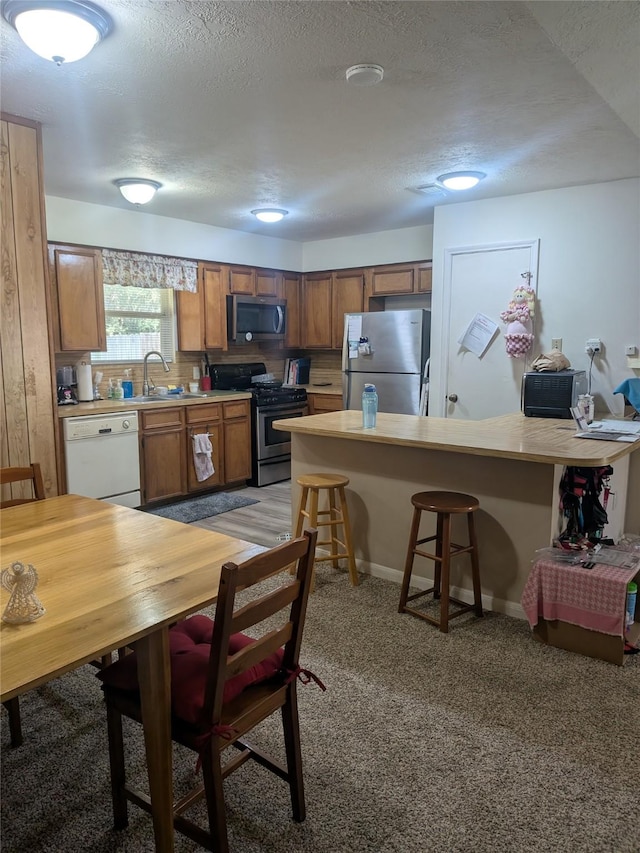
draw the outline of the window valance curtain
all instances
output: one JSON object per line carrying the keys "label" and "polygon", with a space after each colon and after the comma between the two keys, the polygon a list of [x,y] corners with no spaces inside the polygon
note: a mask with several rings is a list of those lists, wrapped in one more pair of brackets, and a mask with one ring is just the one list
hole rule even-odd
{"label": "window valance curtain", "polygon": [[155,256],[102,249],[103,279],[105,285],[135,286],[141,288],[161,288],[197,292],[197,262],[169,257]]}

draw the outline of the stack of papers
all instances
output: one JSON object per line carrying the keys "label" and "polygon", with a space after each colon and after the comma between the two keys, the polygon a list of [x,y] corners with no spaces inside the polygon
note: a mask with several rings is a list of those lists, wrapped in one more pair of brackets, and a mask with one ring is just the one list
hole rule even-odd
{"label": "stack of papers", "polygon": [[631,443],[640,440],[640,422],[617,420],[603,420],[588,424],[578,409],[571,409],[578,430],[574,437],[581,438]]}

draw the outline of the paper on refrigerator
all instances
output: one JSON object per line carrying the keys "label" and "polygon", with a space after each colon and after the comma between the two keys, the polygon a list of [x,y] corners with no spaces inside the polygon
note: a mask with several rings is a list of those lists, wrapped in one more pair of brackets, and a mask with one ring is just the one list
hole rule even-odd
{"label": "paper on refrigerator", "polygon": [[347,334],[348,344],[348,357],[351,359],[358,357],[358,344],[362,334],[362,316],[358,314],[354,315],[350,315],[348,319],[348,330]]}
{"label": "paper on refrigerator", "polygon": [[474,354],[479,358],[484,354],[496,333],[499,327],[490,317],[478,312],[469,323],[465,330],[456,341],[462,346]]}

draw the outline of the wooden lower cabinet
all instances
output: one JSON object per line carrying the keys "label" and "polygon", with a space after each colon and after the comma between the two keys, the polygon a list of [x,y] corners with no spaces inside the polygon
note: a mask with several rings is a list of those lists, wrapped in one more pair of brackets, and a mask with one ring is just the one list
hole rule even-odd
{"label": "wooden lower cabinet", "polygon": [[343,403],[342,396],[338,394],[328,394],[308,393],[308,398],[309,414],[320,414],[326,412],[343,411]]}
{"label": "wooden lower cabinet", "polygon": [[[186,418],[187,487],[189,492],[193,492],[207,489],[224,484],[223,460],[224,456],[223,447],[222,404],[217,403],[198,406],[187,407],[185,412]],[[198,481],[194,461],[193,436],[204,433],[208,434],[212,447],[212,460],[214,473],[204,481]]]}
{"label": "wooden lower cabinet", "polygon": [[250,406],[249,401],[223,402],[223,421],[224,469],[225,483],[232,483],[247,480],[251,475],[252,460],[251,439]]}
{"label": "wooden lower cabinet", "polygon": [[[147,504],[245,481],[250,478],[252,465],[250,404],[248,400],[234,401],[140,411],[141,446],[142,504]],[[213,448],[212,457],[214,473],[204,481],[198,481],[195,469],[193,451],[193,435],[207,432]]]}
{"label": "wooden lower cabinet", "polygon": [[185,461],[185,445],[184,408],[177,407],[140,412],[141,434],[142,500],[143,504],[180,496],[186,493],[187,475]]}

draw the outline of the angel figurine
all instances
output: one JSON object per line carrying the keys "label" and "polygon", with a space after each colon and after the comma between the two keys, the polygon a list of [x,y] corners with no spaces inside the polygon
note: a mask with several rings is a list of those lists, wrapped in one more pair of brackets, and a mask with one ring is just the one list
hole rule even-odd
{"label": "angel figurine", "polygon": [[0,582],[3,587],[11,592],[9,600],[2,616],[2,620],[9,623],[17,624],[35,621],[45,613],[45,609],[35,592],[38,582],[38,575],[34,566],[30,564],[26,567],[23,563],[16,561],[10,567],[3,570],[0,575]]}

